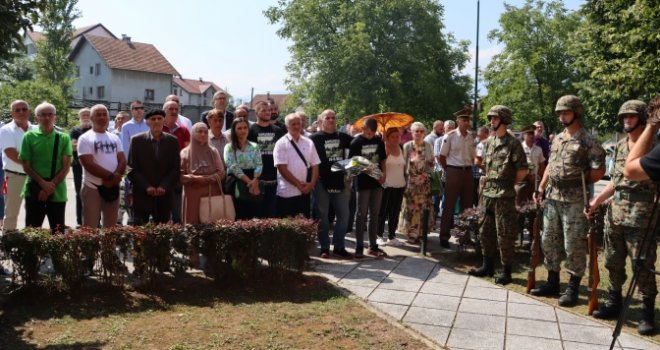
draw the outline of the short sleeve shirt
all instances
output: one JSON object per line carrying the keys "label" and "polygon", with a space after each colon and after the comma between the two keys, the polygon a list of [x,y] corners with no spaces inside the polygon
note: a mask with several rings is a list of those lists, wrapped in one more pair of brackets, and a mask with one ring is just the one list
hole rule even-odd
{"label": "short sleeve shirt", "polygon": [[472,166],[474,159],[476,156],[474,140],[472,133],[468,131],[464,137],[460,132],[459,129],[454,129],[443,137],[442,146],[439,154],[447,158],[447,165],[464,167],[465,166]]}
{"label": "short sleeve shirt", "polygon": [[[297,141],[293,140],[291,135],[286,135],[278,140],[275,145],[273,154],[275,166],[282,165],[286,165],[288,171],[300,182],[306,182],[307,173],[307,169],[320,164],[320,160],[313,142],[308,138],[301,135]],[[277,179],[277,196],[287,198],[298,196],[302,194],[300,190],[287,181],[278,170]],[[305,161],[299,155],[292,143],[296,144]]]}
{"label": "short sleeve shirt", "polygon": [[282,129],[274,125],[270,125],[265,127],[259,126],[258,124],[254,124],[249,127],[248,141],[255,142],[258,144],[262,157],[263,171],[262,169],[261,180],[271,181],[276,180],[277,172],[274,164],[273,155],[275,144],[285,133]]}
{"label": "short sleeve shirt", "polygon": [[[78,156],[91,155],[95,164],[106,170],[112,172],[117,168],[118,162],[118,154],[123,152],[122,144],[118,136],[110,132],[100,133],[90,130],[79,137],[78,142]],[[93,188],[97,185],[102,185],[103,179],[93,175],[88,170],[83,167],[83,183],[88,187]]]}
{"label": "short sleeve shirt", "polygon": [[600,143],[583,128],[570,137],[565,131],[560,133],[555,137],[551,146],[551,150],[548,164],[549,182],[546,192],[546,198],[562,202],[576,202],[583,201],[583,192],[581,180],[583,172],[592,169],[600,169],[605,167],[605,152]]}
{"label": "short sleeve shirt", "polygon": [[640,159],[640,164],[642,168],[645,172],[653,181],[660,182],[660,145],[656,145],[651,151]]}
{"label": "short sleeve shirt", "polygon": [[[22,142],[21,150],[19,154],[19,159],[23,161],[29,161],[34,171],[42,178],[50,178],[51,174],[51,167],[56,133],[60,134],[60,140],[58,146],[55,173],[59,172],[62,168],[62,160],[64,156],[72,157],[72,148],[71,141],[68,135],[55,131],[46,135],[42,133],[41,129],[37,129],[25,133]],[[67,202],[67,194],[66,181],[62,181],[56,185],[55,191],[51,197],[51,201],[56,202]],[[29,196],[27,185],[24,185],[22,194],[24,198]]]}
{"label": "short sleeve shirt", "polygon": [[[24,173],[23,165],[14,161],[6,155],[5,150],[9,148],[13,148],[20,153],[22,145],[22,141],[25,131],[13,121],[5,125],[0,128],[0,149],[2,149],[2,157],[4,169],[19,173]],[[28,124],[27,131],[38,129],[37,125]]]}
{"label": "short sleeve shirt", "polygon": [[[384,143],[379,137],[375,136],[370,139],[368,139],[361,135],[359,135],[350,143],[349,157],[357,156],[361,156],[367,159],[378,167],[381,161],[385,160],[387,156],[385,150]],[[376,189],[375,188],[382,187],[375,178],[363,173],[357,176],[357,186],[358,190]]]}
{"label": "short sleeve shirt", "polygon": [[545,163],[545,158],[544,158],[542,149],[538,146],[534,144],[530,148],[524,141],[522,144],[527,160],[529,170],[529,174],[534,176],[538,176],[539,163]]}

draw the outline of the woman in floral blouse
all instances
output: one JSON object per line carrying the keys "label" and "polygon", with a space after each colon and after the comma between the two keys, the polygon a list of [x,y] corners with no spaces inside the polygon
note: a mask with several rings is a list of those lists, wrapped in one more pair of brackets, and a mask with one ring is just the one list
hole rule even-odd
{"label": "woman in floral blouse", "polygon": [[407,182],[404,194],[403,210],[401,213],[399,231],[405,234],[408,238],[408,243],[415,244],[419,243],[419,238],[422,232],[422,219],[424,209],[429,210],[429,228],[433,227],[434,217],[432,203],[432,197],[430,196],[431,184],[430,174],[434,167],[433,147],[428,143],[424,141],[426,130],[423,124],[419,122],[414,122],[411,127],[413,135],[413,139],[405,144],[403,148],[403,154],[406,161],[406,168]]}
{"label": "woman in floral blouse", "polygon": [[[248,121],[243,118],[237,118],[232,122],[231,131],[231,143],[226,146],[224,150],[224,159],[227,167],[228,181],[227,192],[233,195],[235,192],[236,181],[243,181],[246,185],[252,195],[260,195],[259,179],[262,169],[262,160],[258,145],[247,140],[249,125]],[[255,206],[243,203],[234,198],[234,204],[236,212],[236,219],[248,219],[256,217],[257,211]]]}

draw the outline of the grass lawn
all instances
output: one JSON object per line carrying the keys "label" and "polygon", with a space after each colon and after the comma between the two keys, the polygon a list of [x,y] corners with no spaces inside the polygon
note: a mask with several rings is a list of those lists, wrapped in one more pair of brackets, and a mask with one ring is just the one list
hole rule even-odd
{"label": "grass lawn", "polygon": [[[513,282],[505,288],[524,294],[526,290],[527,276],[527,269],[529,265],[529,250],[518,247],[516,255],[516,262],[513,268]],[[478,260],[473,250],[469,249],[460,253],[455,251],[451,254],[433,255],[443,263],[465,273],[472,268],[481,265],[481,260]],[[641,298],[636,292],[627,315],[628,320],[624,326],[623,331],[637,335],[636,327],[641,314]],[[608,273],[604,266],[604,255],[600,249],[598,259],[599,263],[600,281],[598,290],[599,296],[599,305],[605,303],[609,284]],[[586,275],[581,282],[579,305],[572,308],[562,308],[565,310],[580,315],[587,315],[587,309],[588,295],[586,289],[587,279]],[[537,286],[545,282],[547,278],[547,270],[541,264],[536,270],[536,280]],[[655,325],[656,333],[660,333],[660,302],[656,299],[656,320]],[[563,271],[560,276],[561,282],[561,293],[565,290],[569,277],[567,272]],[[558,307],[558,298],[533,297],[541,301]],[[660,334],[644,338],[660,344]],[[628,283],[632,275],[629,258],[627,266]],[[496,276],[500,268],[499,258],[496,262]],[[629,284],[625,283],[623,288],[624,298]],[[608,324],[614,326],[617,320],[612,321],[603,321]],[[494,278],[485,277],[487,281],[494,282]],[[431,241],[430,244],[437,244],[437,241]]]}
{"label": "grass lawn", "polygon": [[3,306],[0,312],[0,348],[5,349],[281,349],[424,349],[428,346],[401,329],[380,318],[357,302],[342,295],[321,277],[306,276],[287,278],[285,282],[269,280],[268,276],[253,282],[219,284],[200,276],[165,277],[159,282],[160,288],[133,288],[121,289],[98,285],[89,285],[83,290],[72,293],[46,293],[42,290],[25,290],[10,296],[3,294]]}

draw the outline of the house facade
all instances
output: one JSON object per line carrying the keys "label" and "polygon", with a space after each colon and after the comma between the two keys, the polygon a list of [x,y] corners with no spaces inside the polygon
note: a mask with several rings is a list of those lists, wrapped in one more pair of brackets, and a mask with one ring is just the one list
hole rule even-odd
{"label": "house facade", "polygon": [[[73,49],[83,34],[112,38],[117,39],[117,37],[100,23],[84,27],[77,28],[74,33],[71,45]],[[36,43],[40,40],[44,38],[44,33],[32,31],[27,31],[24,36],[23,40],[28,57],[32,59],[36,55],[37,51]]]}
{"label": "house facade", "polygon": [[179,74],[164,56],[151,44],[132,42],[130,37],[125,36],[121,39],[83,34],[74,47],[69,57],[76,65],[76,80],[74,84],[74,98],[82,101],[117,102],[126,103],[138,99],[148,103],[162,103],[167,95],[171,93],[174,76]]}
{"label": "house facade", "polygon": [[[172,88],[173,94],[177,94],[179,97],[182,105],[213,107],[213,95],[218,91],[225,91],[212,82],[203,80],[202,78],[196,79],[174,78]],[[229,100],[231,96],[225,92]]]}

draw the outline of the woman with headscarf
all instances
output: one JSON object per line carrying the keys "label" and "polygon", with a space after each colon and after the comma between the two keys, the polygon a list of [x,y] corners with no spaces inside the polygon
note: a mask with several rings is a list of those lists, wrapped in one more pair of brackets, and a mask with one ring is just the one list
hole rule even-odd
{"label": "woman with headscarf", "polygon": [[222,158],[217,149],[209,144],[208,128],[205,123],[199,122],[192,127],[191,140],[190,144],[181,150],[181,181],[183,185],[182,223],[187,224],[193,224],[200,223],[200,211],[199,205],[201,197],[220,195],[221,191],[222,180],[224,176],[224,166]]}
{"label": "woman with headscarf", "polygon": [[407,185],[404,194],[403,210],[401,213],[399,230],[406,235],[410,244],[415,244],[419,243],[419,238],[422,232],[422,226],[423,210],[429,210],[429,216],[428,228],[433,227],[434,216],[433,212],[432,199],[430,194],[431,186],[431,179],[430,174],[434,168],[434,161],[433,148],[429,143],[424,141],[426,130],[425,126],[421,122],[416,122],[411,125],[412,136],[414,138],[403,146],[403,153],[406,164]]}
{"label": "woman with headscarf", "polygon": [[[236,118],[232,123],[230,136],[231,142],[227,144],[224,150],[224,159],[227,166],[227,172],[232,181],[242,181],[246,185],[251,195],[259,195],[261,191],[259,184],[259,177],[262,171],[262,159],[259,147],[256,143],[248,141],[249,122],[243,118]],[[236,213],[236,219],[250,219],[257,216],[258,208],[253,205],[248,204],[234,198],[234,205]]]}

